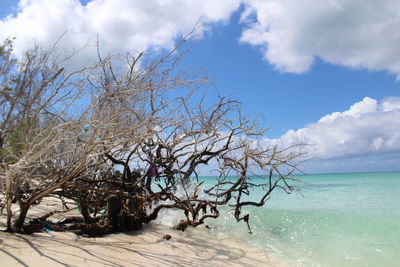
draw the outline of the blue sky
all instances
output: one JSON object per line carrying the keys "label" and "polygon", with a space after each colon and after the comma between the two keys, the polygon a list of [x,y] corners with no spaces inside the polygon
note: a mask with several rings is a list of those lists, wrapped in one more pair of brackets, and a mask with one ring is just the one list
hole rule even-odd
{"label": "blue sky", "polygon": [[248,116],[262,115],[265,119],[267,125],[272,125],[271,133],[272,137],[277,137],[290,129],[295,129],[303,127],[309,123],[317,121],[322,117],[332,112],[347,110],[351,105],[367,96],[377,99],[382,99],[386,97],[400,95],[400,84],[396,81],[396,77],[385,71],[370,71],[366,69],[354,69],[330,64],[317,59],[311,70],[304,74],[280,73],[270,64],[262,59],[262,54],[259,48],[246,44],[240,44],[239,40],[242,30],[239,24],[240,13],[236,12],[232,17],[230,23],[213,29],[206,37],[194,42],[190,49],[186,63],[194,68],[207,70],[212,81],[214,81],[219,92],[223,95],[228,95],[242,102],[244,110]]}
{"label": "blue sky", "polygon": [[0,4],[0,39],[15,34],[17,54],[34,40],[48,45],[64,31],[72,35],[64,47],[77,45],[98,35],[109,51],[138,51],[152,49],[170,49],[174,44],[177,37],[189,31],[201,16],[206,28],[201,28],[197,38],[189,43],[190,51],[182,64],[194,70],[206,70],[220,95],[226,95],[239,100],[246,116],[262,118],[264,126],[274,126],[265,138],[265,143],[276,143],[284,146],[300,141],[314,144],[309,153],[319,159],[307,163],[303,168],[308,172],[387,171],[400,170],[400,97],[399,93],[400,57],[398,52],[400,41],[397,32],[400,25],[400,15],[392,10],[400,10],[400,2],[392,0],[332,0],[322,4],[316,0],[264,0],[225,0],[219,1],[205,0],[200,5],[198,1],[134,1],[104,0],[86,1],[82,4],[73,0],[52,1],[46,0],[30,0],[20,1],[3,0]]}

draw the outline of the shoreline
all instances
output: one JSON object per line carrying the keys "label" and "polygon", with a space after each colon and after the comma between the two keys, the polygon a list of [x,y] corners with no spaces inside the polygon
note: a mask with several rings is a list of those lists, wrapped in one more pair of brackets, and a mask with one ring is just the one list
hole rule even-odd
{"label": "shoreline", "polygon": [[[81,236],[71,232],[58,232],[52,231],[36,233],[29,235],[9,233],[4,232],[6,224],[6,217],[4,213],[0,218],[0,257],[2,265],[7,266],[105,266],[287,266],[287,262],[279,255],[265,251],[261,248],[243,243],[230,237],[217,236],[203,226],[188,228],[183,232],[174,229],[172,222],[168,223],[168,218],[161,219],[146,225],[140,230],[122,233],[116,233],[94,238]],[[62,211],[61,202],[55,198],[46,198],[38,205],[31,208],[27,217],[30,219],[39,217],[51,211]],[[56,222],[72,215],[77,216],[81,214],[74,208],[68,212],[54,214],[47,219]],[[166,235],[171,235],[171,240],[162,239]],[[18,213],[18,209],[14,209],[13,214]],[[177,214],[171,213],[172,217],[176,218]],[[74,207],[74,203],[70,201],[70,205]]]}
{"label": "shoreline", "polygon": [[[98,238],[93,238],[78,236],[73,233],[65,232],[36,233],[31,235],[15,234],[0,232],[0,256],[2,264],[6,266],[14,266],[18,264],[22,266],[132,266],[258,266],[285,266],[284,261],[276,256],[266,252],[259,248],[237,243],[233,240],[217,238],[203,229],[188,229],[183,233],[166,226],[148,224],[144,229],[127,233],[112,234]],[[165,234],[169,234],[172,238],[167,241],[162,239]]]}

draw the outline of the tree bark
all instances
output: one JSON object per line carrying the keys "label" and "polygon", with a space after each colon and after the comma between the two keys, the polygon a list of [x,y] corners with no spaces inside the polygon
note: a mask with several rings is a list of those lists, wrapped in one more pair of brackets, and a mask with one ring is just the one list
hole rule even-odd
{"label": "tree bark", "polygon": [[90,223],[94,222],[93,218],[90,216],[86,199],[84,197],[80,197],[79,199],[79,203],[82,215],[85,223]]}
{"label": "tree bark", "polygon": [[12,212],[11,208],[12,204],[12,199],[9,197],[7,197],[7,227],[6,231],[8,232],[12,232],[13,231],[12,228],[12,221],[11,223],[12,217]]}
{"label": "tree bark", "polygon": [[19,205],[20,207],[20,212],[17,220],[14,225],[14,226],[18,232],[22,227],[28,212],[30,205],[27,203],[20,201]]}

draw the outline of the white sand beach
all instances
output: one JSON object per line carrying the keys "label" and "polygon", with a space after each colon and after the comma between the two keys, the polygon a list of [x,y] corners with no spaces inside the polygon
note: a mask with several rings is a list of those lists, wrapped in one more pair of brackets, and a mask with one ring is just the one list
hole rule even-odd
{"label": "white sand beach", "polygon": [[[0,232],[0,257],[2,266],[14,266],[18,265],[27,266],[283,266],[282,261],[272,257],[260,249],[252,247],[241,245],[230,240],[219,239],[200,229],[190,229],[182,233],[166,227],[148,225],[144,230],[132,232],[128,234],[114,234],[99,238],[88,238],[65,232],[38,233],[30,235],[14,234]],[[173,237],[167,242],[161,238],[167,233]]]}
{"label": "white sand beach", "polygon": [[[83,237],[70,232],[49,232],[37,233],[30,235],[4,233],[5,225],[5,216],[3,215],[0,221],[0,258],[1,266],[122,266],[281,266],[285,265],[279,257],[268,254],[261,249],[238,243],[229,239],[218,238],[210,233],[203,226],[195,229],[187,229],[184,233],[167,226],[150,224],[145,226],[142,230],[125,233],[113,234],[96,238]],[[59,201],[50,198],[40,205],[33,207],[28,214],[32,217],[60,208]],[[162,238],[167,234],[171,235],[171,239],[167,241]],[[53,219],[60,218],[60,214],[56,214]],[[74,209],[72,213],[78,213]]]}

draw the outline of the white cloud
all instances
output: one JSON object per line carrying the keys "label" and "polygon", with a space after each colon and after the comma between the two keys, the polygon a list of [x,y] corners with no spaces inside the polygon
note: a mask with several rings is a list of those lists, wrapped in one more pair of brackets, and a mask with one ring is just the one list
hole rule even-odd
{"label": "white cloud", "polygon": [[19,5],[19,12],[14,16],[10,15],[0,21],[0,40],[9,37],[17,37],[14,46],[17,54],[32,46],[34,42],[46,47],[51,46],[64,33],[66,34],[58,47],[70,53],[73,48],[78,49],[88,43],[93,47],[86,52],[87,59],[95,53],[94,45],[98,36],[103,52],[117,52],[121,51],[140,52],[151,48],[155,49],[164,48],[171,49],[174,45],[175,39],[181,35],[188,34],[202,16],[204,25],[197,33],[200,37],[211,23],[227,22],[232,12],[240,6],[240,0],[204,0],[200,1],[170,0],[147,1],[143,0],[93,0],[84,6],[77,0],[20,0]]}
{"label": "white cloud", "polygon": [[[400,43],[400,35],[398,29],[400,25],[400,1],[395,0],[217,0],[190,1],[186,0],[93,0],[84,6],[77,0],[19,0],[19,11],[15,16],[11,15],[0,20],[0,39],[14,36],[18,38],[15,42],[16,53],[21,52],[32,46],[34,41],[47,46],[53,44],[62,33],[67,32],[60,46],[70,52],[72,48],[81,48],[87,43],[94,45],[98,35],[103,51],[109,52],[127,51],[134,52],[142,51],[152,48],[173,48],[177,36],[188,33],[196,23],[199,18],[203,16],[204,27],[197,32],[200,37],[214,23],[227,22],[233,12],[237,11],[242,2],[246,6],[242,16],[242,22],[245,26],[240,41],[263,47],[264,57],[279,70],[285,72],[302,73],[308,71],[316,56],[330,63],[357,68],[367,68],[371,70],[387,70],[400,76],[400,54],[398,50]],[[85,52],[81,59],[88,58],[95,53],[94,49]]]}
{"label": "white cloud", "polygon": [[400,45],[400,34],[398,30],[400,26],[400,1],[396,0],[328,0],[324,1],[316,0],[245,0],[246,10],[242,15],[242,20],[247,26],[241,37],[241,41],[263,47],[264,57],[279,70],[285,72],[302,73],[309,70],[316,56],[325,61],[354,68],[367,68],[371,70],[386,70],[400,76],[400,54],[397,49]]}
{"label": "white cloud", "polygon": [[365,97],[362,102],[358,102],[352,105],[348,111],[342,112],[335,112],[331,114],[327,115],[323,117],[319,120],[319,123],[324,123],[329,124],[333,123],[339,118],[348,116],[358,118],[364,114],[366,114],[374,112],[377,110],[377,101],[374,99],[367,97]]}
{"label": "white cloud", "polygon": [[300,143],[308,144],[305,150],[309,151],[311,156],[315,156],[321,159],[341,158],[351,156],[360,156],[400,152],[400,98],[393,97],[385,99],[379,103],[374,99],[366,97],[361,101],[354,104],[347,111],[341,112],[335,112],[321,118],[318,122],[307,125],[306,127],[298,130],[290,130],[279,138],[270,140],[266,138],[265,142],[270,143],[277,144],[285,147]]}

